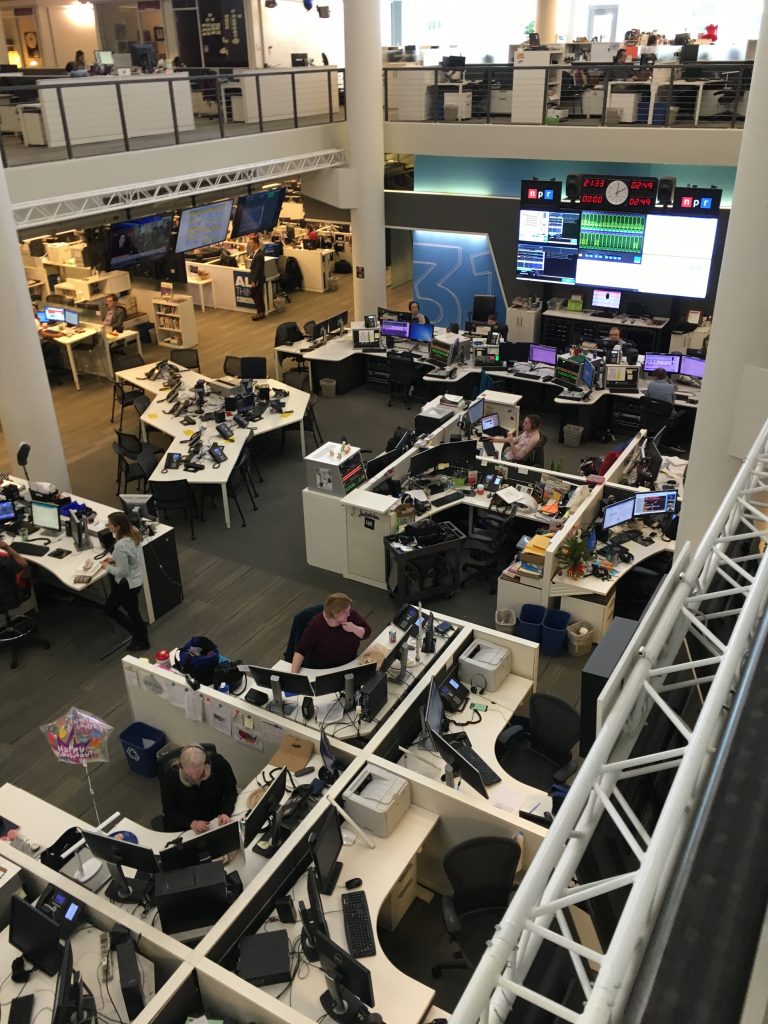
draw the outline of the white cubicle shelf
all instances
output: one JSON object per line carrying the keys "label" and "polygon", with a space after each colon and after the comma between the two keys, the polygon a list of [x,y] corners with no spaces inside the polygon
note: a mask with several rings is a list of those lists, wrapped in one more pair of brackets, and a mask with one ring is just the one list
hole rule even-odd
{"label": "white cubicle shelf", "polygon": [[193,300],[191,296],[177,296],[170,298],[154,296],[152,300],[152,314],[155,325],[158,345],[171,348],[196,348],[198,344]]}

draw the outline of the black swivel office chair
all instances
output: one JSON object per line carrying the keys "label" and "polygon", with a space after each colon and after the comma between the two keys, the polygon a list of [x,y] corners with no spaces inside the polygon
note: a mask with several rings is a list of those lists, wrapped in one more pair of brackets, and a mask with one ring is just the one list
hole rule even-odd
{"label": "black swivel office chair", "polygon": [[[184,747],[172,745],[164,748],[157,754],[157,762],[160,785],[161,804],[163,809],[161,814],[151,819],[150,827],[158,831],[167,831],[165,824],[166,804],[166,791],[162,781],[167,773],[178,771],[178,763],[180,755]],[[217,753],[215,744],[204,742],[198,742],[189,745],[201,747],[209,757]]]}
{"label": "black swivel office chair", "polygon": [[672,420],[674,412],[674,404],[669,402],[644,396],[641,401],[641,426],[647,430],[649,436],[653,437],[664,427],[668,426]]}
{"label": "black swivel office chair", "polygon": [[291,661],[302,634],[311,619],[323,610],[323,604],[318,604],[306,608],[298,612],[293,619],[291,629],[284,654],[284,660]]}
{"label": "black swivel office chair", "polygon": [[223,376],[241,377],[241,357],[229,355],[225,357],[223,368]]}
{"label": "black swivel office chair", "polygon": [[387,363],[389,374],[389,398],[388,405],[391,406],[394,398],[400,396],[406,402],[406,407],[410,409],[415,386],[420,377],[420,369],[413,359],[409,354],[397,353],[390,351],[387,355]]}
{"label": "black swivel office chair", "polygon": [[442,908],[445,927],[452,940],[458,942],[459,950],[452,960],[438,963],[432,967],[432,976],[439,977],[444,970],[457,969],[473,970],[480,960],[496,926],[506,910],[514,890],[514,879],[521,852],[520,846],[512,839],[493,836],[479,836],[466,841],[451,849],[444,858],[443,866],[453,889],[453,895],[442,897]]}
{"label": "black swivel office chair", "polygon": [[482,529],[476,530],[467,539],[462,548],[462,555],[469,560],[461,565],[462,573],[468,573],[461,578],[460,587],[464,588],[466,584],[476,579],[483,579],[489,586],[489,594],[496,593],[499,574],[511,560],[513,547],[512,540],[515,517],[508,515],[504,516],[489,512],[482,515]]}
{"label": "black swivel office chair", "polygon": [[545,468],[545,449],[547,441],[547,436],[540,432],[540,439],[536,446],[529,454],[524,464],[539,468]]}
{"label": "black swivel office chair", "polygon": [[[198,513],[197,507],[191,485],[186,480],[154,482],[150,485],[156,509],[160,518],[164,512],[177,511],[183,511],[190,524],[191,539],[195,540],[194,520]],[[200,519],[205,519],[201,508]]]}
{"label": "black swivel office chair", "polygon": [[179,366],[189,369],[200,371],[200,365],[199,352],[197,348],[186,348],[184,349],[178,349],[173,352],[172,358],[172,362]]}
{"label": "black swivel office chair", "polygon": [[[277,326],[275,336],[275,346],[292,345],[305,339],[306,334],[302,332],[296,322],[283,322]],[[294,354],[276,353],[276,359],[281,367],[286,360],[294,360],[296,365],[290,368],[290,372],[296,372],[305,375],[308,381],[309,372],[307,362],[298,351]],[[310,326],[314,329],[314,322],[310,321],[305,327]],[[305,383],[302,379],[301,385],[302,389]],[[311,330],[309,336],[311,337]]]}
{"label": "black swivel office chair", "polygon": [[[135,406],[135,401],[145,393],[141,390],[134,388],[129,384],[116,379],[113,384],[113,391],[111,419],[114,423],[115,409],[118,405],[120,409],[119,428],[122,431],[125,409]],[[139,355],[116,355],[112,361],[114,372],[137,368],[146,364]]]}
{"label": "black swivel office chair", "polygon": [[[321,445],[323,441],[314,409],[317,402],[316,396],[310,395],[309,401],[303,419],[303,424],[306,436],[308,431],[312,434],[316,448]],[[299,431],[300,427],[300,423],[298,421],[283,428],[281,435],[281,452],[283,450],[287,433],[293,431]]]}
{"label": "black swivel office chair", "polygon": [[12,617],[11,612],[19,608],[31,593],[26,571],[20,570],[16,562],[9,557],[1,557],[0,562],[0,649],[8,647],[11,652],[11,669],[18,668],[18,651],[21,646],[34,646],[49,650],[51,645],[48,640],[33,635],[37,629],[37,625],[31,617],[25,615]]}
{"label": "black swivel office chair", "polygon": [[496,743],[496,756],[503,769],[511,776],[533,787],[547,792],[555,782],[563,782],[573,774],[576,765],[572,758],[572,749],[580,734],[580,715],[566,702],[549,694],[537,693],[530,697],[530,732],[521,725],[508,726],[499,736]]}
{"label": "black swivel office chair", "polygon": [[240,373],[241,377],[251,380],[263,380],[267,378],[267,359],[262,356],[249,356],[240,358]]}

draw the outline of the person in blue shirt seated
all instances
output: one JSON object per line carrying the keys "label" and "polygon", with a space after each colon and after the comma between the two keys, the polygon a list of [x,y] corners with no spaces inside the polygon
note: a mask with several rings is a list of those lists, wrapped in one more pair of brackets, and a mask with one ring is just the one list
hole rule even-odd
{"label": "person in blue shirt seated", "polygon": [[651,399],[663,401],[674,404],[675,398],[675,389],[673,384],[668,378],[666,371],[661,368],[657,368],[653,373],[653,377],[649,382],[646,389],[646,396]]}

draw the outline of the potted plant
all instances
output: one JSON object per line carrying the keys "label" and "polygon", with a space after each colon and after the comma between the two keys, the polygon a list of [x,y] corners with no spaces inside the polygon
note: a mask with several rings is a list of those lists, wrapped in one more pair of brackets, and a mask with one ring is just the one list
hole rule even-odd
{"label": "potted plant", "polygon": [[575,579],[585,576],[588,553],[587,539],[580,529],[576,529],[563,541],[557,554],[558,560],[568,575]]}

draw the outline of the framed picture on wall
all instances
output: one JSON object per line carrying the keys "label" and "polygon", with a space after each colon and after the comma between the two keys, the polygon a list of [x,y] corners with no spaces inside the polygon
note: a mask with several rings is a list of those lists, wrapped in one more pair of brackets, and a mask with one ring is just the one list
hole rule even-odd
{"label": "framed picture on wall", "polygon": [[164,28],[160,26],[156,26],[154,29],[154,38],[156,42],[165,42]]}

